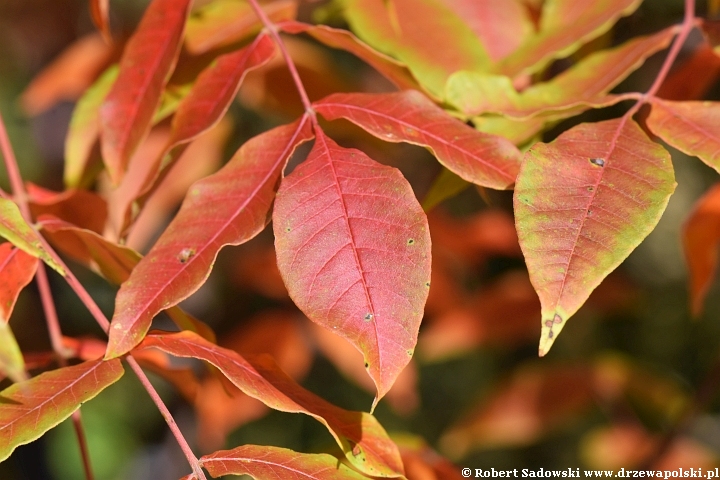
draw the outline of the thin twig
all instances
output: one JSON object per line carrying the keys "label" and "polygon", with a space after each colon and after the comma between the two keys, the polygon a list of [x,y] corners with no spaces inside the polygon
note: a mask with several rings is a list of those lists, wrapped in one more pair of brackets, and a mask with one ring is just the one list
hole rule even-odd
{"label": "thin twig", "polygon": [[170,429],[175,436],[181,448],[192,468],[195,475],[201,480],[207,480],[201,468],[198,461],[171,414],[155,389],[137,362],[132,356],[127,356],[126,361],[133,370],[156,405],[158,409],[166,421]]}
{"label": "thin twig", "polygon": [[249,0],[249,3],[263,24],[265,28],[273,38],[279,49],[287,65],[291,76],[302,101],[304,108],[309,115],[313,124],[317,124],[317,117],[293,60],[279,34],[277,27],[269,18],[259,5],[256,0]]}

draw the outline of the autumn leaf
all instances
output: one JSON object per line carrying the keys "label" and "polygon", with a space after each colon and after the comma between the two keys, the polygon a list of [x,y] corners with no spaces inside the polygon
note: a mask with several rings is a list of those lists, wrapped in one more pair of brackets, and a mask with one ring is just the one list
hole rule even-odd
{"label": "autumn leaf", "polygon": [[514,206],[519,239],[526,261],[532,283],[540,298],[542,310],[542,331],[539,350],[541,356],[546,354],[569,318],[575,313],[604,278],[619,265],[654,228],[663,212],[676,185],[669,154],[661,147],[648,139],[636,123],[628,119],[616,119],[592,124],[582,124],[563,133],[552,143],[535,145],[526,153],[514,193]]}
{"label": "autumn leaf", "polygon": [[609,91],[640,66],[649,56],[668,46],[678,28],[671,27],[649,36],[635,38],[617,47],[592,53],[551,80],[531,85],[518,94],[510,77],[472,72],[457,72],[450,77],[446,86],[446,100],[468,115],[476,115],[486,113],[497,113],[518,118],[525,118],[549,111],[567,111],[566,117],[581,113],[584,109],[611,105],[628,97],[623,95],[608,95]]}
{"label": "autumn leaf", "polygon": [[144,340],[141,347],[153,347],[176,356],[197,358],[208,362],[215,366],[236,386],[246,394],[261,401],[273,409],[293,413],[303,413],[311,416],[327,427],[342,449],[351,465],[360,471],[372,476],[397,477],[402,475],[402,466],[397,448],[374,417],[368,413],[347,411],[333,405],[303,388],[281,371],[269,355],[256,357],[250,362],[235,352],[212,344],[190,332],[174,333],[151,333]]}
{"label": "autumn leaf", "polygon": [[5,198],[0,198],[0,235],[12,243],[16,247],[33,256],[41,259],[60,274],[64,276],[65,272],[62,266],[56,262],[43,246],[41,240],[36,231],[31,228],[24,220],[17,205],[12,201]]}
{"label": "autumn leaf", "polygon": [[720,243],[720,185],[714,185],[696,204],[684,224],[682,234],[683,249],[688,267],[690,279],[689,285],[691,309],[693,316],[699,316],[702,312],[704,301],[716,273],[718,261],[718,247]]}
{"label": "autumn leaf", "polygon": [[672,146],[691,156],[696,156],[713,169],[720,172],[720,136],[717,132],[717,126],[720,121],[720,102],[673,102],[654,98],[651,103],[652,108],[646,123],[651,131]]}
{"label": "autumn leaf", "polygon": [[420,93],[411,90],[403,92],[384,94],[334,94],[313,104],[316,111],[329,120],[346,118],[381,139],[391,142],[406,142],[428,148],[444,166],[465,180],[489,188],[506,189],[513,185],[520,165],[520,154],[516,147],[504,138],[479,132],[450,116]]}
{"label": "autumn leaf", "polygon": [[21,290],[30,283],[35,274],[37,266],[37,261],[36,257],[28,254],[23,251],[13,247],[11,243],[4,243],[0,245],[0,323],[7,323],[10,318],[18,296]]}
{"label": "autumn leaf", "polygon": [[362,42],[350,32],[342,29],[333,28],[325,25],[312,25],[294,21],[281,22],[278,26],[283,32],[294,34],[305,33],[316,40],[332,48],[342,49],[355,55],[383,75],[400,89],[417,89],[421,88],[405,65],[386,55],[373,49]]}
{"label": "autumn leaf", "polygon": [[119,359],[108,361],[92,361],[47,372],[23,382],[17,383],[0,392],[0,461],[7,459],[17,446],[32,442],[67,418],[85,402],[91,399],[122,376],[124,371]]}
{"label": "autumn leaf", "polygon": [[310,319],[344,337],[363,353],[366,367],[377,388],[376,404],[385,394],[412,357],[429,285],[430,271],[430,237],[426,218],[409,185],[399,171],[376,163],[360,151],[341,148],[316,128],[316,142],[307,160],[284,179],[278,191],[273,217],[278,267],[292,299]]}
{"label": "autumn leaf", "polygon": [[5,322],[0,321],[0,380],[3,375],[8,377],[14,382],[18,383],[27,379],[26,369],[23,356],[19,346],[9,324]]}
{"label": "autumn leaf", "polygon": [[342,463],[336,458],[327,454],[305,454],[283,448],[268,446],[245,445],[229,450],[219,451],[202,457],[199,462],[214,477],[233,474],[239,475],[246,474],[258,480],[286,479],[291,480],[367,480],[366,476],[359,474]]}
{"label": "autumn leaf", "polygon": [[[60,249],[77,261],[99,272],[104,278],[117,285],[125,281],[143,256],[127,246],[114,243],[92,231],[80,228],[50,215],[45,215],[39,218],[39,223],[51,241]],[[166,310],[167,315],[182,329],[193,331],[210,341],[215,341],[215,335],[212,329],[208,325],[185,312],[176,305]]]}
{"label": "autumn leaf", "polygon": [[472,30],[481,41],[490,58],[494,61],[502,59],[517,49],[534,31],[534,26],[531,20],[527,6],[520,0],[509,0],[498,2],[494,0],[440,0],[440,2],[448,7],[458,15]]}
{"label": "autumn leaf", "polygon": [[140,342],[149,328],[152,318],[160,312],[180,302],[196,291],[206,281],[219,250],[225,245],[238,245],[252,238],[266,226],[276,187],[283,168],[297,146],[311,139],[312,134],[308,117],[304,116],[295,123],[275,128],[248,141],[220,171],[197,182],[192,186],[176,217],[144,259],[135,268],[130,277],[121,287],[116,298],[116,307],[109,336],[107,358],[117,357],[127,352]]}
{"label": "autumn leaf", "polygon": [[[187,23],[184,43],[188,51],[194,54],[201,54],[217,48],[225,47],[235,44],[256,34],[262,29],[262,23],[248,2],[239,2],[235,0],[215,0],[204,5],[192,13]],[[297,12],[297,0],[274,0],[276,1],[262,3],[261,6],[271,21],[278,22],[295,19]]]}
{"label": "autumn leaf", "polygon": [[43,215],[52,215],[66,221],[71,221],[77,226],[91,230],[98,233],[102,233],[107,217],[107,205],[105,199],[96,193],[88,190],[68,189],[61,192],[51,191],[28,182],[26,186],[29,207],[33,217],[37,218]]}
{"label": "autumn leaf", "polygon": [[439,2],[431,0],[393,0],[391,10],[387,8],[383,0],[345,0],[343,4],[345,17],[354,33],[374,48],[398,59],[408,66],[418,80],[436,97],[442,97],[444,85],[450,74],[459,70],[486,71],[492,63],[480,40],[466,23],[453,11]]}
{"label": "autumn leaf", "polygon": [[566,57],[575,51],[583,44],[601,35],[610,29],[621,16],[629,15],[638,8],[642,0],[595,0],[582,4],[572,0],[560,0],[544,3],[540,21],[540,29],[536,34],[527,37],[525,43],[498,64],[494,71],[513,78],[521,73],[531,74],[539,71],[554,59]]}
{"label": "autumn leaf", "polygon": [[104,162],[114,184],[118,184],[122,178],[129,159],[148,132],[156,109],[160,101],[163,89],[175,65],[179,54],[184,27],[191,2],[187,0],[153,0],[147,9],[136,31],[126,45],[120,64],[118,77],[106,98],[100,113],[101,127],[101,148]]}

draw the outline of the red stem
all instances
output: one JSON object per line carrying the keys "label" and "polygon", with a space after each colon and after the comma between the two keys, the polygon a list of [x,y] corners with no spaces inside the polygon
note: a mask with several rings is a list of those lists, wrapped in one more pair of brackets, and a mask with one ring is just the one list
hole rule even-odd
{"label": "red stem", "polygon": [[295,65],[282,39],[281,39],[276,26],[269,18],[259,5],[256,0],[247,0],[267,30],[273,38],[279,49],[287,65],[292,78],[300,97],[306,111],[310,117],[313,124],[317,124],[317,117]]}
{"label": "red stem", "polygon": [[193,470],[193,472],[199,480],[207,480],[198,461],[171,414],[155,389],[137,362],[132,356],[127,356],[126,361],[133,370],[156,405],[178,442],[182,450]]}
{"label": "red stem", "polygon": [[88,447],[84,430],[82,424],[82,420],[80,411],[78,408],[71,416],[79,447],[81,452],[81,456],[86,479],[89,480],[94,480],[94,476],[92,471]]}
{"label": "red stem", "polygon": [[[197,460],[171,414],[142,370],[132,356],[128,355],[126,360],[140,380],[153,401],[157,406],[186,457],[198,480],[207,480]],[[15,199],[25,220],[31,225],[32,219],[26,193],[15,155],[8,137],[3,118],[0,112],[0,152],[2,152]],[[111,324],[87,291],[55,251],[42,236],[38,234],[43,248],[66,272],[64,278],[88,309],[102,329],[107,333]],[[40,264],[37,277],[43,306],[46,310],[46,315],[53,348],[58,345],[60,361],[65,362],[62,346],[62,337],[44,265]],[[89,457],[85,448],[86,444],[84,434],[79,434],[78,439],[83,456],[83,463],[89,468]],[[73,419],[77,432],[80,425],[75,419],[80,417],[78,411],[78,416]],[[91,473],[87,478],[92,479]]]}

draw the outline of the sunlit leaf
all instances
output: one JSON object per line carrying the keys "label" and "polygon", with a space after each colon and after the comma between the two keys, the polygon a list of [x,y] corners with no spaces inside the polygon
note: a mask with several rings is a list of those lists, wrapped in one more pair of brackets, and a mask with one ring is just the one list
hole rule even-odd
{"label": "sunlit leaf", "polygon": [[47,372],[26,381],[14,384],[0,392],[0,461],[7,459],[16,447],[35,440],[67,418],[85,402],[91,399],[122,376],[124,371],[119,359],[108,361],[92,361]]}
{"label": "sunlit leaf", "polygon": [[513,185],[520,165],[520,153],[514,145],[503,138],[479,132],[452,117],[434,104],[418,91],[409,91],[385,94],[334,94],[313,104],[318,113],[329,120],[346,118],[379,138],[391,142],[405,142],[427,147],[445,167],[469,182],[496,189],[505,189]]}
{"label": "sunlit leaf", "polygon": [[130,277],[121,287],[116,299],[116,308],[109,337],[108,358],[124,354],[140,342],[150,326],[152,318],[161,311],[179,303],[197,290],[207,279],[218,252],[225,245],[238,245],[252,238],[264,228],[269,220],[269,212],[282,170],[296,147],[312,138],[309,119],[305,116],[295,123],[275,128],[248,141],[220,171],[195,183],[191,188],[176,217],[147,255],[133,271]]}
{"label": "sunlit leaf", "polygon": [[293,300],[310,319],[344,337],[364,354],[366,368],[377,386],[376,404],[390,388],[398,375],[412,357],[428,291],[430,275],[430,238],[426,218],[409,185],[399,171],[379,164],[359,151],[340,147],[318,130],[315,144],[307,160],[284,179],[278,192],[273,217],[279,270]]}
{"label": "sunlit leaf", "polygon": [[720,185],[714,185],[696,204],[685,223],[682,234],[682,244],[690,276],[689,283],[691,310],[694,316],[699,316],[702,312],[704,301],[717,270],[718,260],[718,248],[720,244]]}
{"label": "sunlit leaf", "polygon": [[345,50],[355,55],[377,70],[400,89],[419,89],[420,87],[405,65],[382,53],[373,49],[359,40],[351,33],[345,30],[330,27],[323,25],[313,25],[292,21],[280,23],[279,27],[283,32],[294,34],[305,33],[320,42],[330,47]]}
{"label": "sunlit leaf", "polygon": [[591,124],[582,124],[565,132],[550,144],[537,143],[526,153],[515,190],[514,203],[517,230],[532,282],[540,298],[542,309],[542,329],[539,352],[541,356],[547,353],[568,319],[576,312],[602,280],[621,263],[654,228],[659,220],[676,185],[669,154],[661,147],[650,140],[632,120],[618,119]]}
{"label": "sunlit leaf", "polygon": [[245,75],[250,71],[263,65],[269,61],[275,53],[275,46],[270,36],[262,33],[250,46],[240,50],[220,56],[213,65],[201,73],[190,92],[179,104],[172,123],[172,131],[167,150],[181,143],[188,142],[218,123],[227,110],[234,99]]}
{"label": "sunlit leaf", "polygon": [[343,2],[345,17],[353,30],[360,38],[376,49],[394,57],[406,64],[416,77],[433,95],[441,97],[444,85],[450,74],[459,70],[484,71],[488,69],[490,60],[480,40],[466,23],[454,12],[436,0],[393,0],[392,9],[388,9],[383,0],[347,0]]}
{"label": "sunlit leaf", "polygon": [[[450,77],[446,86],[446,94],[447,100],[469,116],[489,112],[520,118],[527,117],[550,110],[562,110],[580,106],[597,108],[615,103],[626,97],[619,95],[608,95],[609,91],[636,69],[651,55],[667,46],[677,30],[672,26],[651,36],[635,38],[613,49],[602,50],[589,55],[572,67],[548,81],[532,85],[520,93],[515,90],[509,77],[470,72],[458,72]],[[580,113],[580,111],[573,109],[572,114]]]}
{"label": "sunlit leaf", "polygon": [[5,198],[0,198],[0,235],[9,241],[18,248],[31,255],[41,259],[60,274],[64,276],[65,272],[62,266],[57,263],[44,248],[36,231],[31,228],[24,220],[16,204],[12,201]]}
{"label": "sunlit leaf", "polygon": [[207,361],[216,367],[236,386],[249,396],[256,398],[273,409],[293,413],[303,413],[311,416],[327,427],[353,467],[372,476],[395,477],[402,475],[402,466],[397,448],[374,417],[368,413],[348,411],[335,406],[301,387],[277,367],[271,356],[257,356],[250,362],[233,351],[219,347],[204,340],[190,332],[174,333],[150,333],[141,346],[156,348],[176,356],[197,358]]}
{"label": "sunlit leaf", "polygon": [[275,480],[280,478],[290,480],[367,480],[366,476],[360,474],[346,466],[333,456],[326,454],[305,454],[282,448],[269,446],[244,445],[230,450],[219,451],[202,457],[199,462],[214,477],[233,474],[237,475],[246,474],[257,480]]}
{"label": "sunlit leaf", "polygon": [[539,71],[554,59],[566,57],[575,51],[584,43],[603,34],[610,29],[621,16],[628,15],[637,9],[642,0],[597,0],[581,3],[574,0],[555,0],[544,2],[540,22],[540,30],[534,35],[528,37],[523,45],[497,65],[495,72],[514,77],[521,73],[530,74]]}
{"label": "sunlit leaf", "polygon": [[89,165],[93,148],[98,140],[99,132],[100,108],[104,100],[118,76],[119,69],[116,64],[107,69],[85,93],[75,106],[69,127],[65,142],[64,184],[69,188],[84,186],[84,175]]}
{"label": "sunlit leaf", "polygon": [[100,113],[101,129],[101,148],[104,162],[113,183],[117,184],[122,178],[126,167],[132,155],[149,131],[154,113],[160,101],[164,87],[175,65],[179,54],[183,32],[190,5],[190,0],[153,0],[147,9],[136,31],[128,42],[120,62],[118,78],[105,99]]}
{"label": "sunlit leaf", "polygon": [[[248,2],[233,0],[215,0],[204,5],[192,13],[187,23],[185,39],[185,46],[191,53],[198,54],[217,48],[234,44],[252,36],[259,32],[262,27],[262,23]],[[262,3],[261,6],[270,20],[276,23],[294,19],[297,13],[297,0],[274,0],[276,1]]]}
{"label": "sunlit leaf", "polygon": [[25,370],[25,365],[22,353],[9,324],[5,322],[0,321],[0,375],[0,379],[4,375],[8,377],[14,382],[21,382],[27,379],[27,374]]}
{"label": "sunlit leaf", "polygon": [[7,323],[10,318],[18,296],[20,292],[34,277],[37,267],[37,261],[36,257],[28,254],[21,250],[15,248],[9,243],[4,243],[0,245],[0,323]]}
{"label": "sunlit leaf", "polygon": [[508,55],[518,48],[535,30],[527,8],[521,0],[506,0],[498,2],[497,0],[440,0],[440,2],[448,7],[464,20],[481,40],[490,58],[496,61]]}
{"label": "sunlit leaf", "polygon": [[657,99],[652,99],[652,108],[646,123],[651,131],[670,145],[689,155],[696,156],[712,168],[720,173],[720,134],[717,129],[720,119],[720,102],[674,102]]}
{"label": "sunlit leaf", "polygon": [[[101,275],[112,283],[119,285],[125,281],[143,256],[127,246],[114,243],[92,231],[78,227],[46,214],[38,220],[41,226],[52,243],[75,260],[91,268],[98,270]],[[180,307],[175,306],[165,310],[169,317],[182,329],[191,330],[211,341],[215,341],[215,335],[213,331],[208,325],[185,312]]]}

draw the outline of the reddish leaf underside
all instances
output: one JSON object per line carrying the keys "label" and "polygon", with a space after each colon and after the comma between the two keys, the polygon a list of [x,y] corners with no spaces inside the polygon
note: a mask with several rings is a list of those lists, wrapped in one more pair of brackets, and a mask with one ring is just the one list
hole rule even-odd
{"label": "reddish leaf underside", "polygon": [[329,120],[345,118],[381,139],[391,142],[406,142],[428,148],[444,166],[465,180],[483,186],[496,189],[506,189],[513,185],[520,166],[520,153],[514,145],[504,138],[479,132],[452,117],[417,91],[409,91],[385,94],[333,94],[313,104],[316,111]]}
{"label": "reddish leaf underside", "polygon": [[282,22],[278,27],[283,31],[292,34],[306,33],[318,41],[330,47],[344,50],[353,54],[367,63],[383,75],[400,89],[419,89],[420,87],[405,65],[388,56],[373,49],[362,42],[351,33],[345,30],[330,27],[323,25],[312,25],[294,21]]}
{"label": "reddish leaf underside", "polygon": [[542,329],[539,352],[541,356],[547,353],[568,319],[575,313],[604,278],[621,263],[654,228],[659,220],[676,185],[669,153],[648,138],[635,122],[623,118],[591,124],[582,124],[565,132],[550,144],[537,143],[526,153],[515,190],[514,201],[516,227],[532,283],[540,298],[542,309]]}
{"label": "reddish leaf underside", "polygon": [[0,236],[6,239],[16,247],[33,256],[41,259],[60,274],[64,276],[65,272],[62,266],[57,263],[44,248],[36,231],[31,228],[24,220],[16,204],[11,200],[4,198],[0,198]]}
{"label": "reddish leaf underside", "polygon": [[366,367],[377,388],[376,404],[385,394],[412,357],[428,291],[430,275],[430,239],[426,216],[417,201],[410,186],[398,170],[377,163],[358,150],[343,149],[317,129],[316,142],[307,160],[284,179],[278,191],[273,218],[278,267],[292,299],[310,319],[344,337],[363,353]]}
{"label": "reddish leaf underside", "polygon": [[349,462],[357,469],[372,476],[397,477],[402,475],[403,469],[398,450],[376,419],[368,413],[347,411],[331,404],[303,388],[279,369],[270,356],[255,357],[251,363],[234,351],[214,345],[189,332],[175,333],[151,333],[144,340],[142,347],[153,347],[176,356],[197,358],[208,362],[215,366],[236,386],[246,394],[261,401],[271,408],[286,412],[307,414],[326,426],[344,452]]}
{"label": "reddish leaf underside", "polygon": [[327,454],[305,454],[282,448],[269,446],[244,445],[233,449],[220,451],[201,457],[200,462],[213,477],[233,474],[238,475],[247,474],[258,480],[284,479],[289,480],[367,480],[367,477],[356,472],[340,462],[337,458]]}
{"label": "reddish leaf underside", "polygon": [[720,172],[720,133],[717,128],[720,123],[720,102],[672,102],[653,98],[652,103],[652,108],[646,123],[652,132],[674,147],[689,155],[696,156],[713,169]]}
{"label": "reddish leaf underside", "polygon": [[540,31],[535,35],[528,37],[523,45],[498,64],[494,72],[513,77],[521,73],[531,74],[542,69],[553,59],[566,57],[576,50],[584,43],[603,34],[613,26],[619,17],[632,13],[643,0],[595,0],[587,2],[578,2],[574,0],[559,0],[551,2],[545,2],[541,16]]}
{"label": "reddish leaf underside", "polygon": [[345,0],[344,5],[344,14],[353,31],[362,39],[373,47],[398,59],[408,66],[418,80],[436,97],[441,97],[445,82],[452,72],[461,70],[484,71],[490,66],[490,60],[481,42],[467,24],[449,8],[436,1],[430,0],[393,0],[390,4],[385,0]]}
{"label": "reddish leaf underside", "polygon": [[119,359],[109,361],[92,361],[47,372],[24,382],[15,384],[0,392],[0,461],[5,460],[17,446],[32,442],[67,418],[85,402],[91,399],[122,376],[124,371]]}
{"label": "reddish leaf underside", "polygon": [[702,312],[704,301],[717,270],[718,258],[718,249],[720,245],[720,185],[714,185],[696,204],[685,223],[683,228],[682,237],[683,248],[688,267],[690,279],[689,285],[692,315],[699,316]]}
{"label": "reddish leaf underside", "polygon": [[304,116],[296,122],[273,129],[249,140],[220,171],[197,182],[191,187],[177,215],[147,255],[136,267],[129,278],[121,287],[116,298],[116,307],[110,331],[107,358],[112,358],[126,353],[141,341],[150,326],[151,321],[159,312],[175,305],[196,291],[207,278],[219,250],[226,245],[238,245],[252,238],[267,225],[276,187],[284,166],[297,146],[313,138],[309,118]]}
{"label": "reddish leaf underside", "polygon": [[7,323],[11,316],[15,303],[20,292],[31,281],[35,274],[37,267],[37,258],[13,247],[10,243],[4,243],[0,245],[0,323]]}
{"label": "reddish leaf underside", "polygon": [[128,42],[121,60],[118,77],[106,98],[100,114],[101,126],[101,145],[103,160],[114,184],[119,183],[130,158],[140,143],[149,131],[154,113],[160,101],[163,89],[175,65],[179,54],[183,32],[190,5],[190,0],[153,0],[147,9],[136,31]]}

